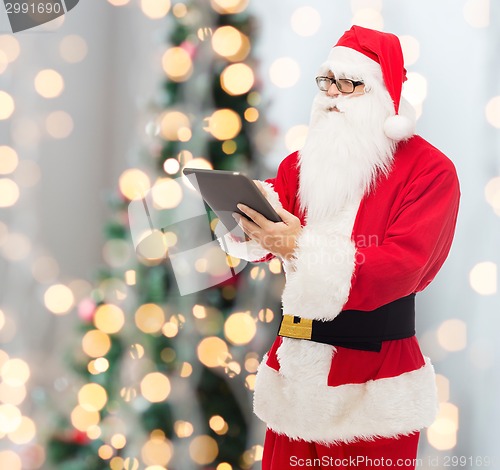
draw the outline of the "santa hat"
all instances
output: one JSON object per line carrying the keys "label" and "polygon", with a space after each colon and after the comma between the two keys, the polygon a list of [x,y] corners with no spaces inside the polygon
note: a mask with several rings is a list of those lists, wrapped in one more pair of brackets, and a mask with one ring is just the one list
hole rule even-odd
{"label": "santa hat", "polygon": [[[369,29],[355,25],[346,31],[333,48],[330,54],[328,62],[334,64],[340,48],[348,48],[351,52],[347,56],[356,56],[353,61],[353,71],[360,78],[364,79],[366,84],[366,75],[373,75],[374,66],[381,70],[384,84],[394,104],[394,115],[390,116],[384,124],[384,132],[390,138],[397,141],[411,137],[414,133],[415,120],[407,116],[399,115],[403,82],[407,80],[401,44],[397,36],[392,34]],[[344,50],[342,61],[348,60]],[[365,57],[369,58],[371,63],[367,63]],[[348,64],[344,64],[344,68],[348,68]],[[361,64],[366,64],[366,70]]]}

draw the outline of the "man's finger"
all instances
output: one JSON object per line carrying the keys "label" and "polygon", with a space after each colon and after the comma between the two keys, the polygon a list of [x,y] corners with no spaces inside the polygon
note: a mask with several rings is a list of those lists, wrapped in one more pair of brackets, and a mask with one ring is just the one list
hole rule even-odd
{"label": "man's finger", "polygon": [[289,225],[288,224],[296,219],[297,219],[297,217],[283,208],[281,207],[276,207],[275,210],[285,224]]}
{"label": "man's finger", "polygon": [[260,227],[256,224],[237,213],[233,213],[233,216],[240,227],[245,233],[253,238],[258,238],[260,231]]}
{"label": "man's finger", "polygon": [[267,224],[271,224],[274,223],[268,220],[268,219],[258,212],[243,204],[238,204],[237,206],[239,210],[240,210],[244,213],[256,224],[260,227],[264,228],[269,225]]}

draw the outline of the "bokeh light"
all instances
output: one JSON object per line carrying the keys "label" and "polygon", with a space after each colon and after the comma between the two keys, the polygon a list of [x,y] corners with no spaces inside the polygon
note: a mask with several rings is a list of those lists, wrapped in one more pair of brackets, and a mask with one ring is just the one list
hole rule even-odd
{"label": "bokeh light", "polygon": [[355,13],[351,22],[353,25],[357,25],[368,28],[380,31],[383,31],[384,27],[384,20],[381,12],[373,8],[359,8]]}
{"label": "bokeh light", "polygon": [[162,432],[153,431],[149,440],[142,446],[141,453],[142,459],[147,466],[146,469],[157,470],[164,469],[171,459],[173,454],[173,447],[171,442],[167,440]]}
{"label": "bokeh light", "polygon": [[291,152],[302,149],[306,141],[307,136],[309,128],[307,125],[296,125],[288,130],[285,136],[285,144],[288,151]]}
{"label": "bokeh light", "polygon": [[157,372],[153,372],[146,375],[142,380],[140,386],[143,397],[150,402],[155,403],[161,402],[167,399],[171,389],[170,382],[167,376],[161,373]]}
{"label": "bokeh light", "polygon": [[492,262],[479,262],[471,270],[469,274],[469,281],[472,289],[481,295],[493,295],[497,293],[498,279],[498,268],[496,264]]}
{"label": "bokeh light", "polygon": [[162,327],[165,322],[165,315],[163,309],[159,305],[151,303],[147,303],[140,306],[137,310],[135,314],[135,321],[137,328],[138,328],[145,333],[156,333],[160,332]]}
{"label": "bokeh light", "polygon": [[179,438],[183,438],[188,437],[192,435],[194,430],[193,426],[190,422],[184,421],[179,420],[174,423],[174,430],[176,434]]}
{"label": "bokeh light", "polygon": [[208,118],[207,117],[208,124],[204,129],[212,134],[217,140],[226,140],[231,139],[237,136],[241,130],[242,124],[240,116],[234,111],[230,109],[221,109],[216,111]]}
{"label": "bokeh light", "polygon": [[146,16],[152,19],[160,19],[165,17],[168,13],[171,7],[171,0],[141,0],[141,9]]}
{"label": "bokeh light", "polygon": [[418,40],[414,37],[409,35],[403,35],[398,37],[399,38],[403,52],[404,59],[404,63],[406,67],[412,65],[416,63],[420,55],[420,44]]}
{"label": "bokeh light", "polygon": [[44,302],[47,309],[53,313],[59,315],[68,313],[74,304],[74,297],[72,291],[66,285],[60,284],[56,284],[51,286],[45,291],[44,298]]}
{"label": "bokeh light", "polygon": [[76,406],[71,413],[71,421],[74,427],[78,430],[84,432],[89,428],[98,424],[100,420],[100,416],[98,411],[91,411],[87,410],[80,406]]}
{"label": "bokeh light", "polygon": [[11,95],[4,91],[0,90],[0,120],[5,120],[9,118],[13,113],[15,108],[15,104],[13,99]]}
{"label": "bokeh light", "polygon": [[250,43],[248,37],[243,34],[232,26],[220,26],[213,34],[211,40],[212,47],[216,53],[225,58],[234,62],[244,60],[250,51]]}
{"label": "bokeh light", "polygon": [[496,96],[489,100],[486,106],[485,110],[486,118],[489,124],[496,128],[500,129],[500,96]]}
{"label": "bokeh light", "polygon": [[96,328],[108,334],[113,334],[119,332],[122,328],[125,322],[125,317],[122,309],[115,305],[111,304],[103,304],[98,306],[95,312],[94,317],[94,324]]}
{"label": "bokeh light", "polygon": [[83,386],[78,393],[78,401],[80,406],[87,411],[99,411],[104,408],[108,400],[106,389],[103,386],[96,383],[90,383]]}
{"label": "bokeh light", "polygon": [[0,208],[4,208],[13,206],[17,202],[19,198],[20,194],[19,188],[16,182],[8,178],[0,178]]}
{"label": "bokeh light", "polygon": [[73,130],[74,125],[72,117],[64,111],[54,111],[49,114],[46,119],[45,123],[46,129],[49,135],[54,138],[59,139],[63,139],[69,136]]}
{"label": "bokeh light", "polygon": [[177,207],[181,201],[183,196],[182,188],[175,179],[167,178],[159,178],[152,188],[152,197],[155,207],[159,209],[171,209]]}
{"label": "bokeh light", "polygon": [[15,387],[19,387],[25,385],[28,380],[30,376],[30,371],[29,367],[27,363],[21,359],[8,359],[2,366],[0,370],[1,375],[2,379],[8,386]]}
{"label": "bokeh light", "polygon": [[291,19],[291,25],[294,32],[301,36],[306,37],[311,36],[317,33],[321,25],[321,17],[317,9],[309,6],[305,6],[296,9],[293,13]]}
{"label": "bokeh light", "polygon": [[223,14],[235,14],[243,12],[247,7],[249,3],[249,0],[211,0],[211,5],[214,10],[218,13]]}
{"label": "bokeh light", "polygon": [[166,173],[172,175],[178,173],[180,169],[180,164],[178,160],[174,158],[169,158],[167,159],[166,159],[163,165],[163,168]]}
{"label": "bokeh light", "polygon": [[8,436],[11,441],[16,444],[21,445],[26,444],[32,441],[36,436],[36,427],[34,421],[28,417],[22,416],[19,424],[16,430],[12,431]]}
{"label": "bokeh light", "polygon": [[78,35],[69,35],[64,37],[61,41],[59,45],[59,52],[61,56],[66,62],[71,63],[77,63],[83,61],[87,55],[88,51],[88,47],[85,39]]}
{"label": "bokeh light", "polygon": [[142,199],[150,189],[150,180],[147,174],[140,170],[135,168],[124,170],[119,179],[119,188],[121,193],[129,200]]}
{"label": "bokeh light", "polygon": [[228,347],[225,341],[217,337],[207,337],[200,342],[197,348],[198,357],[201,363],[208,367],[218,367],[223,365],[227,360],[229,353]]}
{"label": "bokeh light", "polygon": [[194,462],[200,465],[207,465],[213,462],[216,458],[219,452],[217,442],[211,437],[207,435],[202,435],[194,438],[189,446],[189,452],[191,457]]}
{"label": "bokeh light", "polygon": [[463,14],[465,19],[467,23],[473,27],[478,28],[487,28],[490,24],[490,0],[468,0],[465,4],[463,8]]}
{"label": "bokeh light", "polygon": [[270,67],[269,72],[271,82],[279,88],[289,88],[294,86],[299,80],[301,73],[300,66],[296,61],[288,57],[282,57],[274,61]]}
{"label": "bokeh light", "polygon": [[127,5],[130,1],[131,0],[108,0],[108,1],[111,5],[119,7],[119,6],[123,6]]}
{"label": "bokeh light", "polygon": [[85,354],[91,357],[96,358],[106,355],[109,350],[111,346],[111,340],[107,334],[99,330],[91,330],[86,333],[82,339],[82,348]]}
{"label": "bokeh light", "polygon": [[18,165],[19,161],[17,153],[12,147],[4,145],[0,146],[0,174],[6,175],[11,173],[15,171]]}
{"label": "bokeh light", "polygon": [[225,322],[224,327],[224,333],[226,337],[232,344],[239,345],[247,344],[254,338],[256,331],[256,323],[252,316],[247,312],[238,312],[230,315]]}
{"label": "bokeh light", "polygon": [[0,468],[12,470],[22,470],[22,462],[20,456],[15,452],[11,450],[2,450],[0,453]]}
{"label": "bokeh light", "polygon": [[497,214],[500,215],[500,177],[494,177],[489,181],[485,187],[485,193],[484,191],[486,201],[489,203]]}
{"label": "bokeh light", "polygon": [[191,126],[190,121],[187,115],[181,112],[177,111],[167,111],[160,116],[160,123],[161,135],[165,140],[176,141],[181,140],[183,128],[190,130]]}
{"label": "bokeh light", "polygon": [[415,72],[411,72],[407,74],[408,81],[404,83],[403,88],[403,94],[406,99],[415,107],[421,105],[427,96],[427,79],[422,75]]}
{"label": "bokeh light", "polygon": [[5,434],[13,432],[18,428],[21,423],[22,417],[20,410],[15,406],[11,404],[2,404],[0,407],[0,433],[5,433]]}
{"label": "bokeh light", "polygon": [[14,62],[18,57],[20,53],[20,46],[18,41],[13,34],[5,34],[0,36],[0,49],[6,56],[9,63]]}
{"label": "bokeh light", "polygon": [[39,72],[36,76],[34,82],[36,91],[44,98],[54,98],[59,96],[62,92],[64,88],[64,82],[63,78],[60,73],[52,69],[46,69]]}
{"label": "bokeh light", "polygon": [[193,69],[193,63],[188,51],[181,47],[172,47],[165,52],[162,58],[162,63],[163,69],[168,77],[175,82],[181,82],[186,80],[191,76]]}
{"label": "bokeh light", "polygon": [[5,238],[0,249],[4,258],[10,261],[19,261],[25,259],[30,254],[32,247],[31,241],[29,237],[21,233],[9,232]]}
{"label": "bokeh light", "polygon": [[450,319],[443,322],[437,330],[437,338],[440,345],[444,350],[454,352],[462,350],[467,346],[467,327],[464,321],[457,319]]}
{"label": "bokeh light", "polygon": [[229,94],[234,96],[246,93],[252,88],[255,78],[252,70],[248,65],[241,63],[229,65],[222,73],[220,79],[222,88]]}
{"label": "bokeh light", "polygon": [[458,419],[458,408],[454,405],[450,403],[440,403],[438,416],[436,419],[427,430],[427,437],[429,442],[435,449],[443,451],[453,449],[456,445],[457,441]]}

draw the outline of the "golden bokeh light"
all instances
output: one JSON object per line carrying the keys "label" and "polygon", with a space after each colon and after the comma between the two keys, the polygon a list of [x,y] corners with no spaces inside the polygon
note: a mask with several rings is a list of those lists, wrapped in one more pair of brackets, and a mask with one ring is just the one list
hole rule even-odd
{"label": "golden bokeh light", "polygon": [[436,374],[436,382],[439,402],[445,402],[449,400],[450,392],[450,383],[448,379],[444,376],[440,374]]}
{"label": "golden bokeh light", "polygon": [[173,141],[177,141],[181,140],[182,134],[186,129],[190,130],[191,123],[187,115],[181,112],[177,111],[167,111],[160,116],[160,122],[161,136],[166,140]]}
{"label": "golden bokeh light", "polygon": [[27,363],[21,359],[8,359],[2,366],[0,371],[2,379],[6,384],[12,387],[19,387],[24,385],[28,380],[30,376],[30,369]]}
{"label": "golden bokeh light", "polygon": [[457,435],[459,415],[458,409],[454,404],[448,403],[440,403],[438,415],[436,419],[427,430],[427,437],[430,444],[438,450],[449,450],[455,447],[457,442]]}
{"label": "golden bokeh light", "polygon": [[244,116],[246,121],[251,123],[256,122],[259,118],[259,112],[256,108],[252,107],[245,109]]}
{"label": "golden bokeh light", "polygon": [[167,399],[171,389],[170,382],[167,376],[161,373],[157,372],[153,372],[146,375],[142,380],[140,386],[143,397],[150,402],[155,403],[161,402]]}
{"label": "golden bokeh light", "polygon": [[129,351],[129,355],[131,358],[136,360],[141,358],[144,357],[145,352],[144,348],[141,344],[137,343],[130,345]]}
{"label": "golden bokeh light", "polygon": [[256,374],[249,374],[245,379],[245,386],[251,391],[253,391],[255,387],[256,378]]}
{"label": "golden bokeh light", "polygon": [[26,387],[24,385],[15,387],[11,386],[4,382],[0,384],[0,401],[4,403],[15,405],[20,405],[25,400],[27,393]]}
{"label": "golden bokeh light", "polygon": [[299,64],[294,59],[287,57],[283,57],[275,60],[271,65],[269,71],[269,75],[272,83],[279,88],[289,88],[294,86],[298,81],[300,79],[301,71]]}
{"label": "golden bokeh light", "polygon": [[211,0],[211,6],[217,13],[222,14],[235,14],[243,12],[247,7],[249,3],[249,0]]}
{"label": "golden bokeh light", "polygon": [[257,266],[254,266],[250,271],[250,275],[251,279],[256,280],[262,280],[264,279],[266,274],[265,270]]}
{"label": "golden bokeh light", "polygon": [[4,469],[13,470],[22,470],[22,462],[20,456],[15,452],[11,450],[2,450],[0,453],[0,468]]}
{"label": "golden bokeh light", "polygon": [[0,36],[0,49],[6,56],[9,63],[13,62],[18,58],[20,51],[20,46],[18,41],[13,34],[5,34]]}
{"label": "golden bokeh light", "polygon": [[88,428],[92,426],[96,426],[100,420],[100,416],[98,411],[91,411],[87,410],[80,406],[76,406],[71,413],[71,421],[73,426],[79,431],[86,432]]}
{"label": "golden bokeh light", "polygon": [[141,9],[144,14],[148,17],[152,19],[161,19],[165,17],[168,13],[171,7],[171,0],[141,0]]}
{"label": "golden bokeh light", "polygon": [[305,144],[307,137],[309,128],[308,125],[296,125],[288,130],[285,136],[285,144],[288,151],[291,152],[301,150]]}
{"label": "golden bokeh light", "polygon": [[217,337],[207,337],[200,342],[197,348],[197,354],[201,363],[208,367],[216,367],[224,365],[228,357],[229,353],[228,347],[225,341]]}
{"label": "golden bokeh light", "polygon": [[496,295],[498,288],[498,268],[496,264],[492,262],[479,262],[471,270],[469,274],[469,281],[471,286],[474,291],[481,295]]}
{"label": "golden bokeh light", "polygon": [[0,174],[6,175],[11,173],[15,171],[18,165],[19,161],[17,152],[11,147],[4,145],[0,145]]}
{"label": "golden bokeh light", "polygon": [[91,373],[95,375],[102,373],[108,370],[109,368],[109,362],[106,358],[100,357],[90,362],[89,363],[89,372],[92,367],[92,369]]}
{"label": "golden bokeh light", "polygon": [[186,5],[183,3],[178,3],[173,6],[172,11],[175,17],[177,18],[181,18],[185,17],[188,11]]}
{"label": "golden bokeh light", "polygon": [[78,401],[80,406],[87,411],[100,411],[106,404],[108,399],[106,390],[100,385],[96,383],[88,383],[83,386],[78,393]]}
{"label": "golden bokeh light", "polygon": [[174,431],[179,438],[183,438],[188,437],[192,435],[194,431],[193,425],[190,422],[184,421],[179,420],[174,423]]}
{"label": "golden bokeh light", "polygon": [[110,470],[123,470],[125,467],[125,461],[122,457],[116,456],[111,459],[109,464],[110,466]]}
{"label": "golden bokeh light", "polygon": [[96,328],[108,334],[112,334],[116,333],[121,330],[125,322],[125,317],[123,312],[121,308],[115,305],[111,304],[104,304],[99,306],[98,306],[95,312],[93,320]]}
{"label": "golden bokeh light", "polygon": [[152,231],[148,231],[144,233],[139,237],[139,241],[136,248],[136,251],[138,255],[146,260],[153,261],[161,261],[166,257],[168,249],[167,239],[162,231],[155,229]]}
{"label": "golden bokeh light", "polygon": [[11,95],[4,91],[0,90],[0,120],[5,120],[9,118],[13,113],[15,109],[15,105],[14,100]]}
{"label": "golden bokeh light", "polygon": [[358,25],[363,27],[372,29],[380,31],[383,31],[384,27],[384,20],[381,12],[376,9],[372,8],[359,8],[355,13],[352,19],[351,23],[354,25]]}
{"label": "golden bokeh light", "polygon": [[57,315],[67,314],[71,310],[74,305],[74,297],[73,293],[70,288],[63,284],[56,284],[51,286],[45,291],[44,298],[44,303],[47,309],[53,313]]}
{"label": "golden bokeh light", "polygon": [[256,322],[248,312],[240,312],[238,313],[234,313],[229,316],[225,322],[224,327],[224,333],[226,337],[232,344],[239,345],[247,344],[254,338],[256,331]]}
{"label": "golden bokeh light", "polygon": [[152,437],[142,446],[141,453],[142,459],[146,465],[154,466],[155,470],[167,465],[171,459],[173,454],[173,447],[170,441],[159,435],[157,436],[152,435]]}
{"label": "golden bokeh light", "polygon": [[216,468],[216,470],[233,470],[233,468],[230,464],[226,462],[221,462]]}
{"label": "golden bokeh light", "polygon": [[217,54],[231,61],[235,62],[244,60],[250,51],[250,43],[248,37],[232,26],[222,26],[217,28],[213,34],[211,40],[212,47]]}
{"label": "golden bokeh light", "polygon": [[130,200],[141,199],[145,197],[151,186],[150,179],[147,174],[140,170],[135,168],[124,170],[119,179],[119,189],[123,196]]}
{"label": "golden bokeh light", "polygon": [[229,361],[225,366],[225,373],[231,378],[233,378],[241,373],[241,366],[238,362],[234,361]]}
{"label": "golden bokeh light", "polygon": [[261,309],[258,314],[258,319],[263,323],[270,323],[273,321],[274,317],[274,312],[269,308],[264,308],[266,309]]}
{"label": "golden bokeh light", "polygon": [[227,424],[225,420],[219,415],[215,415],[210,418],[209,423],[210,428],[215,432],[219,434],[220,433],[225,429],[227,430]]}
{"label": "golden bokeh light", "polygon": [[187,362],[183,362],[179,375],[184,378],[190,377],[193,371],[193,368],[191,364]]}
{"label": "golden bokeh light", "polygon": [[159,305],[151,303],[140,305],[135,314],[135,324],[142,332],[147,333],[156,333],[160,332],[165,322],[165,315],[163,309]]}
{"label": "golden bokeh light", "polygon": [[175,179],[167,178],[159,178],[152,188],[152,198],[156,208],[161,209],[171,209],[177,207],[181,201],[183,197],[182,187],[180,185]]}
{"label": "golden bokeh light", "polygon": [[137,397],[137,390],[133,387],[123,387],[120,391],[120,395],[126,403],[130,402]]}
{"label": "golden bokeh light", "polygon": [[292,15],[291,22],[292,30],[299,35],[305,37],[312,36],[318,32],[321,25],[321,17],[317,9],[309,6],[304,6],[296,9]]}
{"label": "golden bokeh light", "polygon": [[486,118],[489,124],[498,129],[500,129],[500,96],[496,96],[489,100],[486,106],[485,112],[486,114]]}
{"label": "golden bokeh light", "polygon": [[163,325],[162,330],[162,332],[165,337],[171,338],[175,337],[178,333],[179,329],[178,325],[172,322],[167,322]]}
{"label": "golden bokeh light", "polygon": [[0,433],[4,433],[6,434],[11,433],[17,430],[20,425],[22,421],[22,416],[20,410],[15,406],[11,404],[2,404],[0,407]]}
{"label": "golden bokeh light", "polygon": [[[222,145],[222,149],[225,154],[230,155],[234,154],[235,153],[237,149],[237,145],[235,141],[233,140],[226,140]],[[216,225],[218,221],[212,220],[211,225],[212,230],[214,230]]]}
{"label": "golden bokeh light", "polygon": [[269,269],[271,273],[276,274],[278,274],[282,272],[282,265],[281,261],[277,258],[273,258],[268,264]]}
{"label": "golden bokeh light", "polygon": [[194,462],[200,465],[207,465],[213,462],[216,458],[219,452],[218,446],[216,441],[211,437],[207,435],[202,435],[194,438],[189,446],[189,452],[191,457]]}
{"label": "golden bokeh light", "polygon": [[48,115],[45,122],[45,126],[48,133],[51,137],[58,139],[63,139],[69,136],[73,130],[74,125],[72,117],[67,113],[63,111],[54,111]]}
{"label": "golden bokeh light", "polygon": [[170,47],[164,54],[162,58],[162,67],[167,76],[173,81],[178,82],[182,82],[188,79],[191,75],[193,71],[193,62],[188,52],[181,47]]}
{"label": "golden bokeh light", "polygon": [[111,346],[111,340],[107,334],[99,330],[91,330],[86,333],[82,339],[82,348],[85,353],[90,357],[97,358],[103,356],[107,354]]}
{"label": "golden bokeh light", "polygon": [[118,7],[127,5],[130,1],[131,0],[108,0],[108,1],[111,5],[116,6]]}
{"label": "golden bokeh light", "polygon": [[20,423],[16,430],[12,431],[8,436],[11,441],[16,444],[21,445],[26,444],[32,441],[36,436],[36,427],[34,421],[28,417],[22,415]]}
{"label": "golden bokeh light", "polygon": [[403,35],[399,37],[403,53],[405,66],[410,66],[417,62],[420,55],[420,44],[418,40],[414,37],[409,35]]}
{"label": "golden bokeh light", "polygon": [[126,436],[122,434],[115,434],[111,437],[110,441],[112,446],[116,449],[121,449],[125,447],[126,443]]}
{"label": "golden bokeh light", "polygon": [[64,86],[64,81],[62,75],[56,71],[52,69],[44,69],[36,75],[34,83],[36,91],[44,98],[54,98],[59,96],[63,92]]}
{"label": "golden bokeh light", "polygon": [[20,195],[20,191],[17,183],[12,180],[8,178],[0,178],[0,208],[4,208],[13,206],[19,199]]}
{"label": "golden bokeh light", "polygon": [[467,346],[467,326],[464,321],[457,319],[450,319],[443,322],[437,330],[437,336],[439,344],[444,350],[454,352],[462,350]]}
{"label": "golden bokeh light", "polygon": [[85,39],[78,35],[72,35],[64,36],[59,45],[59,52],[61,56],[66,62],[71,63],[77,63],[83,61],[87,55],[88,51],[88,47]]}
{"label": "golden bokeh light", "polygon": [[132,286],[136,284],[136,271],[134,270],[127,270],[124,275],[125,281],[125,282],[127,285]]}
{"label": "golden bokeh light", "polygon": [[106,445],[101,445],[98,450],[98,454],[100,458],[104,460],[108,460],[112,458],[114,453],[113,449],[111,446],[104,444]]}
{"label": "golden bokeh light", "polygon": [[207,117],[208,124],[204,129],[213,135],[217,140],[227,140],[232,139],[238,135],[242,126],[241,118],[236,112],[230,109],[219,109],[212,114],[208,119]]}
{"label": "golden bokeh light", "polygon": [[225,68],[220,77],[220,82],[223,89],[230,95],[235,96],[245,94],[251,89],[254,84],[255,78],[252,70],[248,65],[241,63],[233,64]]}
{"label": "golden bokeh light", "polygon": [[490,24],[490,0],[468,0],[465,4],[463,8],[463,14],[466,21],[469,25],[475,28],[487,28]]}

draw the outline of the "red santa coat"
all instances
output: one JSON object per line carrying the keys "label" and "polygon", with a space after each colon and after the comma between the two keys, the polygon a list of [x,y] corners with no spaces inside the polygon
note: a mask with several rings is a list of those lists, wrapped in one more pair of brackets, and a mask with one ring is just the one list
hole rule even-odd
{"label": "red santa coat", "polygon": [[[279,166],[276,178],[267,181],[267,189],[272,199],[272,189],[276,192],[283,207],[300,218],[304,228],[299,238],[294,270],[285,264],[286,284],[283,295],[283,313],[313,319],[332,319],[342,311],[352,309],[370,311],[395,300],[423,290],[434,278],[448,255],[455,228],[460,193],[455,168],[447,157],[419,136],[414,136],[409,140],[399,143],[389,176],[380,176],[373,190],[361,199],[359,206],[346,208],[331,220],[310,222],[301,212],[298,197],[299,176],[298,153],[291,154]],[[350,442],[356,440],[405,435],[432,424],[437,410],[437,401],[434,370],[428,358],[423,357],[415,337],[398,340],[384,341],[380,352],[362,351],[278,336],[259,367],[254,394],[254,412],[273,430],[293,438],[319,442]],[[249,256],[255,258],[261,252],[253,252]]]}

